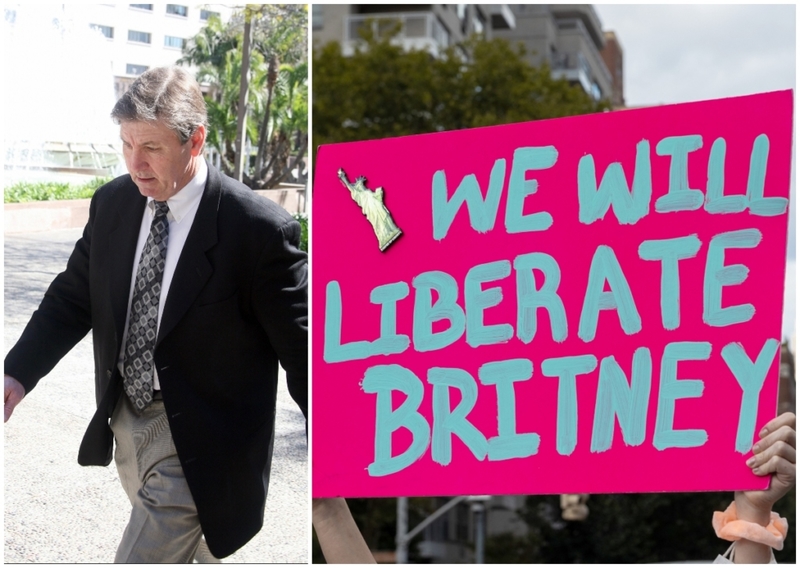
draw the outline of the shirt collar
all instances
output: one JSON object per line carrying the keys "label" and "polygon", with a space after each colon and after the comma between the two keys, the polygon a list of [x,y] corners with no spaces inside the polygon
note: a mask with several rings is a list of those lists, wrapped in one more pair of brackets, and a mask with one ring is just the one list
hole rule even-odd
{"label": "shirt collar", "polygon": [[[169,217],[176,222],[180,222],[183,218],[199,201],[203,193],[208,176],[208,167],[204,159],[201,158],[198,162],[198,169],[194,177],[180,190],[174,195],[166,200],[170,210]],[[153,198],[149,196],[147,205],[152,215],[154,209]]]}

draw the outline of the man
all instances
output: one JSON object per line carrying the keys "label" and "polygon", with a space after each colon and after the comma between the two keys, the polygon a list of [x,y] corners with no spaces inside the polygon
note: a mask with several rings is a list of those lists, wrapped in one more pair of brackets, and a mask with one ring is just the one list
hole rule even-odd
{"label": "man", "polygon": [[232,554],[258,532],[262,525],[270,468],[275,414],[278,360],[286,371],[289,392],[307,418],[307,257],[299,248],[300,225],[281,208],[206,165],[202,155],[206,132],[206,108],[198,84],[186,71],[176,68],[155,68],[142,74],[115,106],[111,116],[119,125],[128,174],[100,187],[91,201],[89,221],[69,260],[65,271],[56,277],[22,335],[5,359],[5,420],[22,399],[91,328],[93,332],[97,410],[81,443],[78,460],[81,465],[109,465],[116,439],[115,459],[122,484],[134,508],[115,557],[118,562],[191,562],[203,538],[217,559]]}

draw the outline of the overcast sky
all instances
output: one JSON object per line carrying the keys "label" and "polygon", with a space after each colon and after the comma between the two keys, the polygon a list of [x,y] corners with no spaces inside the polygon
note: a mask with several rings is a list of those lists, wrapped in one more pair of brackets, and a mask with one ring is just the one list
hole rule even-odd
{"label": "overcast sky", "polygon": [[[624,95],[627,106],[643,106],[664,103],[677,103],[795,88],[796,72],[796,6],[789,5],[626,5],[594,4],[604,30],[614,30],[624,52]],[[784,337],[792,337],[796,328],[796,183],[792,175],[788,256],[783,331]]]}
{"label": "overcast sky", "polygon": [[794,88],[796,71],[795,58],[795,5],[618,5],[594,4],[604,29],[615,31],[624,51],[625,98],[628,106],[684,102]]}

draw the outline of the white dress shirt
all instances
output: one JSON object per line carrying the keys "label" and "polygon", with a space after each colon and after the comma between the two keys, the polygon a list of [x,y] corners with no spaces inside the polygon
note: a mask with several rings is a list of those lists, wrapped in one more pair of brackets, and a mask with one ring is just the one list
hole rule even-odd
{"label": "white dress shirt", "polygon": [[[195,176],[180,190],[172,197],[167,200],[168,208],[169,234],[167,242],[167,250],[158,309],[158,322],[159,326],[175,269],[192,225],[207,181],[208,169],[205,160],[201,158],[198,162],[198,170]],[[118,364],[120,371],[124,375],[124,354],[127,337],[133,291],[141,255],[149,235],[155,209],[153,198],[149,197],[142,218],[134,260],[133,271],[129,290],[128,307]],[[154,368],[154,390],[160,390],[160,384],[157,373]]]}

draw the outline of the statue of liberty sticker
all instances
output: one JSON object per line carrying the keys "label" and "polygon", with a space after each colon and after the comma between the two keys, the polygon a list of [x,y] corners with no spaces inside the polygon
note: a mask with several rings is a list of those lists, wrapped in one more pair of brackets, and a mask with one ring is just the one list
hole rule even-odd
{"label": "statue of liberty sticker", "polygon": [[380,251],[384,252],[397,238],[401,236],[402,232],[396,224],[384,203],[384,188],[379,187],[373,191],[368,189],[365,184],[366,178],[362,176],[356,179],[355,184],[349,181],[343,169],[339,168],[338,176],[342,183],[350,192],[352,199],[360,206],[363,213],[372,226],[378,240]]}

